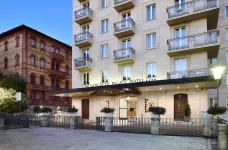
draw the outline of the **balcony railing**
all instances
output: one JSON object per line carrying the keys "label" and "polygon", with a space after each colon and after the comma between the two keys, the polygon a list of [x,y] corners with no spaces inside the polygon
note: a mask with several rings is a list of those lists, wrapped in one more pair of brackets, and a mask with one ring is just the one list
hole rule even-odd
{"label": "balcony railing", "polygon": [[176,17],[181,16],[188,14],[190,14],[204,10],[212,8],[218,7],[217,1],[219,0],[194,0],[196,1],[192,1],[183,3],[173,6],[167,8],[168,16],[169,19]]}
{"label": "balcony railing", "polygon": [[75,20],[82,19],[80,18],[87,17],[92,18],[92,15],[93,11],[89,8],[82,8],[82,9],[75,11]]}
{"label": "balcony railing", "polygon": [[62,61],[64,60],[64,56],[56,53],[55,52],[51,52],[51,55],[52,59]]}
{"label": "balcony railing", "polygon": [[75,35],[75,44],[76,44],[87,41],[90,42],[92,42],[92,34],[89,32],[84,32],[86,33],[82,33]]}
{"label": "balcony railing", "polygon": [[114,51],[114,57],[115,61],[125,60],[134,59],[135,54],[135,50],[131,47],[127,48],[124,48],[117,50]]}
{"label": "balcony railing", "polygon": [[166,41],[168,42],[169,50],[170,51],[180,50],[181,49],[194,48],[202,46],[210,45],[211,44],[215,44],[219,42],[219,31],[215,30],[214,31],[210,31],[194,35],[187,36],[183,37],[176,38]]}
{"label": "balcony railing", "polygon": [[121,12],[119,11],[127,10],[134,7],[135,5],[134,1],[136,0],[114,0],[114,9],[116,9],[116,11]]}
{"label": "balcony railing", "polygon": [[49,69],[49,75],[54,76],[55,76],[63,78],[67,76],[66,72],[58,71],[53,69]]}
{"label": "balcony railing", "polygon": [[27,84],[27,88],[32,90],[36,90],[49,91],[52,89],[50,86],[41,85],[37,84]]}
{"label": "balcony railing", "polygon": [[131,19],[125,19],[127,20],[123,20],[119,22],[115,23],[114,22],[114,26],[115,32],[120,32],[126,30],[134,30],[135,28],[135,22]]}
{"label": "balcony railing", "polygon": [[93,62],[92,61],[92,58],[88,57],[80,57],[82,58],[78,58],[74,60],[75,64],[75,68],[77,68],[88,67],[89,63]]}
{"label": "balcony railing", "polygon": [[168,72],[167,75],[167,79],[173,79],[186,78],[197,77],[208,76],[212,75],[209,69],[205,68],[201,69],[197,69],[191,70],[180,71]]}

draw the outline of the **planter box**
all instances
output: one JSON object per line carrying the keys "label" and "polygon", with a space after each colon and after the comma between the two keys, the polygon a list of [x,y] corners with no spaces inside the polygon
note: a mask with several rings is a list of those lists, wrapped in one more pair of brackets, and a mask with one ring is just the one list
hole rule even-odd
{"label": "planter box", "polygon": [[113,123],[113,113],[106,113],[104,114],[105,118],[104,116],[105,126],[105,132],[111,132],[112,131]]}

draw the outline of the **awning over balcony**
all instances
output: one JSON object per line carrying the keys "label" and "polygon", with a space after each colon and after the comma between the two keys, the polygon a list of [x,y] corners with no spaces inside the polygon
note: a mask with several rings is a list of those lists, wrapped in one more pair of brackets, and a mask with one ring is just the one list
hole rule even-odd
{"label": "awning over balcony", "polygon": [[143,92],[156,91],[161,91],[178,90],[195,89],[199,88],[208,89],[216,88],[217,84],[215,79],[211,76],[201,76],[199,77],[186,78],[170,79],[163,80],[147,81],[135,80],[131,83],[127,83],[115,84],[112,83],[108,85],[98,86],[80,88],[72,89],[47,92],[48,95],[57,96],[82,97],[80,96],[113,96],[125,94],[127,95],[130,94],[139,94]]}

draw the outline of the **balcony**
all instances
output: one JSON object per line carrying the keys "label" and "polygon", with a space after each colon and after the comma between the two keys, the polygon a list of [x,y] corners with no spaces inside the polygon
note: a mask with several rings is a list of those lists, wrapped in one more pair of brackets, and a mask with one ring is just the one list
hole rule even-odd
{"label": "balcony", "polygon": [[130,63],[135,61],[135,50],[131,47],[127,48],[124,48],[117,50],[114,51],[114,62],[120,64],[126,63]]}
{"label": "balcony", "polygon": [[207,18],[208,24],[207,26],[209,31],[210,30],[217,28],[217,22],[219,11],[219,1],[217,0],[197,0],[195,1],[191,1],[177,5],[173,6],[167,8],[168,18],[167,23],[171,26],[183,23],[188,22],[202,18]]}
{"label": "balcony", "polygon": [[89,70],[91,69],[92,58],[88,57],[82,57],[74,60],[75,64],[75,69],[80,71]]}
{"label": "balcony", "polygon": [[134,0],[114,0],[114,9],[118,12],[120,12],[124,10],[127,10],[134,7],[135,5],[135,4]]}
{"label": "balcony", "polygon": [[114,23],[114,35],[118,38],[122,38],[127,36],[134,35],[135,33],[135,22],[131,19],[127,19],[116,23]]}
{"label": "balcony", "polygon": [[64,78],[68,75],[64,72],[58,71],[53,69],[49,69],[48,72],[49,75],[52,76],[62,78]]}
{"label": "balcony", "polygon": [[214,31],[210,31],[194,35],[187,36],[178,38],[175,38],[167,41],[169,48],[169,50],[167,54],[170,56],[175,56],[183,54],[187,54],[197,52],[203,51],[207,51],[208,53],[208,58],[216,58],[218,54],[220,42],[219,31],[215,30]]}
{"label": "balcony", "polygon": [[64,61],[64,56],[56,53],[55,52],[52,52],[50,53],[51,57],[52,60],[60,61],[60,62]]}
{"label": "balcony", "polygon": [[89,32],[85,32],[87,33],[82,33],[75,35],[75,46],[79,47],[80,48],[90,46],[92,45],[92,34]]}
{"label": "balcony", "polygon": [[52,87],[43,85],[33,84],[27,84],[27,89],[33,90],[44,91],[49,91],[52,89],[50,88]]}
{"label": "balcony", "polygon": [[75,11],[75,22],[79,24],[80,25],[88,23],[92,21],[92,19],[93,11],[89,8],[85,8],[81,9],[77,11]]}
{"label": "balcony", "polygon": [[198,77],[211,76],[212,74],[209,69],[205,68],[201,69],[197,69],[191,70],[180,71],[168,72],[167,75],[167,79],[176,79],[187,78]]}

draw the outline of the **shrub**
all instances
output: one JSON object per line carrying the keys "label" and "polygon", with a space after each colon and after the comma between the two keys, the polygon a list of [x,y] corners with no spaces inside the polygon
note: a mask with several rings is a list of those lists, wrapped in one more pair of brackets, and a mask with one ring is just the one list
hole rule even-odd
{"label": "shrub", "polygon": [[73,105],[73,107],[69,107],[67,110],[68,113],[73,113],[78,112],[78,108],[77,110]]}
{"label": "shrub", "polygon": [[207,113],[213,115],[220,115],[224,114],[227,110],[227,108],[225,107],[221,107],[216,105],[212,107],[210,107],[207,111]]}
{"label": "shrub", "polygon": [[38,106],[36,106],[33,108],[33,112],[36,113],[40,113],[41,112],[41,108]]}
{"label": "shrub", "polygon": [[149,107],[148,111],[153,113],[154,114],[160,115],[164,115],[166,111],[166,109],[162,107]]}
{"label": "shrub", "polygon": [[191,109],[189,104],[187,104],[185,108],[185,115],[186,117],[190,117],[191,115]]}
{"label": "shrub", "polygon": [[52,109],[47,107],[45,107],[40,111],[43,113],[47,113],[52,112]]}
{"label": "shrub", "polygon": [[100,111],[103,113],[112,113],[116,110],[113,108],[105,107]]}

